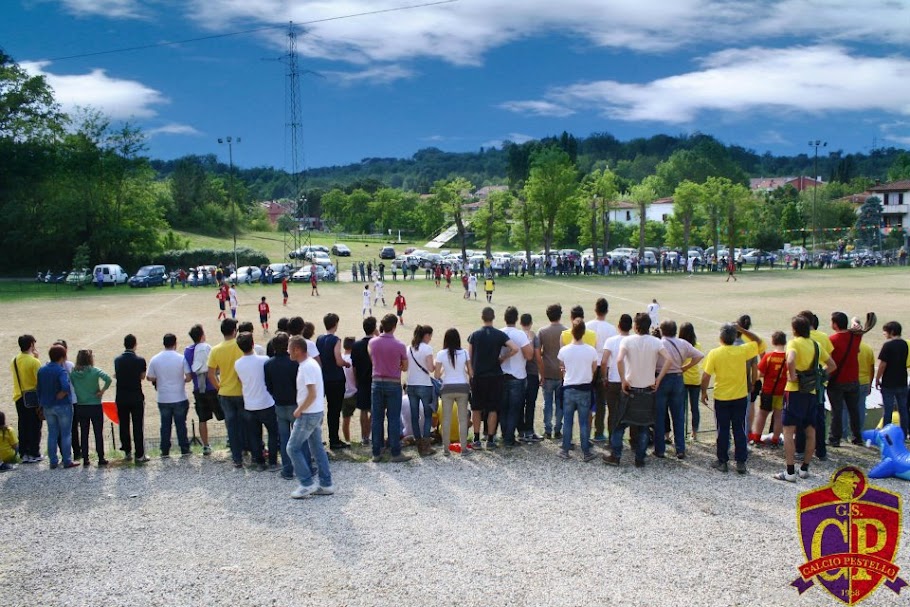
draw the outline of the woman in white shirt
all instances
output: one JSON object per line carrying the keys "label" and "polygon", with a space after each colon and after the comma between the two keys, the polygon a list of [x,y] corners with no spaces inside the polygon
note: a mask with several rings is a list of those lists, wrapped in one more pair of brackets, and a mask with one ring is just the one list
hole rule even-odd
{"label": "woman in white shirt", "polygon": [[467,456],[470,452],[467,448],[467,433],[469,422],[469,410],[468,399],[472,370],[468,352],[461,348],[461,338],[457,329],[449,328],[444,335],[443,349],[436,355],[435,368],[435,377],[442,380],[441,398],[442,404],[442,426],[441,431],[444,455],[448,456],[450,439],[453,404],[457,403],[458,413],[459,437],[462,455]]}
{"label": "woman in white shirt", "polygon": [[[428,345],[432,338],[433,328],[427,325],[416,325],[412,341],[407,353],[408,359],[407,391],[410,404],[411,420],[414,436],[417,442],[418,454],[422,456],[432,455],[436,452],[430,447],[431,443],[430,434],[431,429],[432,415],[436,408],[432,379],[429,374],[434,365],[432,347]],[[421,406],[424,414],[424,424],[420,423]]]}

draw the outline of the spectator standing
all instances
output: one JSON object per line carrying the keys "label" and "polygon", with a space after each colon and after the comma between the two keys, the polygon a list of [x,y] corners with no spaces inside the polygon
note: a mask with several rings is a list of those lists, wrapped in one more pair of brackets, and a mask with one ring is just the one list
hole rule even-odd
{"label": "spectator standing", "polygon": [[466,456],[470,454],[467,444],[467,430],[470,422],[468,397],[472,375],[472,370],[468,352],[461,348],[461,338],[457,329],[451,328],[445,332],[442,350],[437,353],[435,364],[435,377],[442,380],[441,399],[442,404],[441,433],[444,455],[448,456],[451,432],[452,408],[457,405],[461,455]]}
{"label": "spectator standing", "polygon": [[[299,364],[289,357],[289,335],[280,330],[272,339],[273,355],[264,366],[264,372],[266,388],[274,399],[279,443],[282,465],[281,477],[287,480],[293,479],[294,474],[293,461],[287,450],[287,446],[295,419],[293,414],[297,406],[296,382]],[[311,461],[308,444],[303,443],[305,461]]]}
{"label": "spectator standing", "polygon": [[620,346],[623,339],[628,336],[633,324],[632,316],[623,313],[619,319],[618,334],[608,339],[604,344],[600,367],[603,374],[602,383],[606,384],[605,394],[607,414],[606,430],[608,434],[612,432],[619,420],[620,409],[620,400],[622,393],[622,385],[617,363]]}
{"label": "spectator standing", "polygon": [[208,358],[208,380],[218,392],[219,403],[223,412],[234,469],[243,468],[244,432],[243,414],[244,408],[242,387],[235,370],[235,363],[244,355],[236,343],[237,331],[237,321],[233,319],[226,319],[222,321],[220,329],[224,340],[212,348]]}
{"label": "spectator standing", "polygon": [[[308,356],[306,344],[301,336],[293,336],[289,343],[290,358],[298,363],[296,407],[293,413],[295,420],[289,439],[287,449],[294,462],[294,468],[297,472],[299,486],[291,494],[291,498],[298,499],[314,494],[321,495],[331,495],[334,491],[328,458],[322,443],[322,422],[325,405],[321,370],[318,363]],[[315,459],[318,471],[319,484],[313,483],[310,455]]]}
{"label": "spectator standing", "polygon": [[317,338],[316,345],[321,363],[324,391],[327,403],[328,416],[329,444],[331,450],[347,449],[350,445],[340,440],[339,428],[345,389],[345,382],[344,369],[351,366],[350,362],[344,360],[342,354],[342,341],[336,334],[338,328],[339,316],[333,312],[324,316],[323,321],[326,333]]}
{"label": "spectator standing", "polygon": [[48,425],[47,450],[51,470],[57,468],[59,463],[58,454],[58,445],[65,469],[76,467],[80,463],[72,461],[71,429],[73,417],[69,377],[65,367],[66,349],[60,345],[53,345],[49,351],[50,361],[40,368],[37,374],[37,388],[39,401]]}
{"label": "spectator standing", "polygon": [[844,433],[843,420],[843,411],[847,411],[849,422],[853,435],[853,444],[862,446],[863,442],[858,406],[859,398],[859,352],[863,337],[862,331],[848,331],[849,318],[842,312],[834,312],[831,316],[831,327],[833,332],[830,338],[833,348],[831,355],[838,368],[829,379],[827,390],[828,398],[831,405],[831,424],[828,445],[836,448],[840,446],[841,437]]}
{"label": "spectator standing", "polygon": [[93,354],[91,350],[80,350],[77,354],[76,364],[73,371],[70,375],[70,380],[76,394],[76,404],[73,409],[80,429],[81,443],[81,452],[84,466],[89,466],[88,447],[89,426],[91,425],[94,434],[98,466],[106,466],[108,463],[105,457],[103,429],[104,416],[102,406],[102,396],[112,383],[112,378],[102,370],[94,366]]}
{"label": "spectator standing", "polygon": [[503,332],[491,326],[496,315],[492,307],[484,307],[481,316],[483,326],[468,337],[468,355],[472,362],[474,373],[472,419],[474,430],[474,449],[482,448],[480,436],[480,427],[482,416],[486,418],[487,449],[496,449],[495,437],[502,400],[503,388],[503,375],[502,364],[512,356],[518,353],[519,347]]}
{"label": "spectator standing", "polygon": [[362,442],[364,446],[370,445],[371,424],[370,420],[372,381],[372,373],[373,367],[368,348],[370,340],[374,337],[378,336],[377,321],[375,317],[371,316],[363,320],[362,326],[364,333],[364,337],[354,343],[351,350],[351,362],[354,372],[357,392],[356,396],[357,408],[360,412],[360,422]]}
{"label": "spectator standing", "polygon": [[573,341],[560,349],[557,356],[564,367],[564,434],[561,449],[557,456],[569,460],[574,416],[578,412],[580,439],[584,462],[590,462],[596,458],[591,449],[589,424],[594,375],[598,361],[597,350],[583,341],[586,329],[583,319],[575,319],[571,330]]}
{"label": "spectator standing", "polygon": [[189,336],[194,343],[184,349],[184,358],[190,369],[192,377],[192,387],[201,440],[203,445],[203,455],[210,455],[212,451],[209,443],[208,422],[214,417],[220,421],[225,418],[220,406],[217,390],[207,377],[208,361],[212,348],[206,341],[206,336],[202,325],[197,324],[190,329]]}
{"label": "spectator standing", "polygon": [[526,387],[527,383],[527,363],[535,356],[532,344],[524,331],[516,327],[519,317],[519,312],[514,306],[510,306],[505,309],[504,318],[506,326],[501,330],[519,350],[506,358],[501,364],[503,379],[503,397],[505,410],[501,424],[502,428],[503,444],[507,447],[513,447],[517,445],[515,435],[516,429],[523,427],[523,417]]}
{"label": "spectator standing", "polygon": [[660,458],[665,456],[665,432],[670,429],[666,427],[666,417],[668,412],[672,423],[675,452],[678,459],[685,459],[685,442],[687,431],[685,420],[687,396],[682,375],[691,368],[697,366],[705,356],[687,341],[677,337],[677,326],[674,320],[665,320],[660,324],[661,338],[671,362],[656,394],[657,408],[654,433],[654,456]]}
{"label": "spectator standing", "polygon": [[37,383],[37,373],[41,367],[36,348],[36,341],[33,336],[26,334],[18,337],[19,352],[10,363],[13,391],[13,397],[18,419],[19,450],[23,463],[36,463],[44,459],[40,452],[42,421],[38,414]]}
{"label": "spectator standing", "polygon": [[[598,356],[598,368],[595,372],[594,384],[595,400],[594,423],[594,442],[605,443],[607,439],[605,432],[606,402],[606,370],[601,367],[602,357]],[[615,326],[606,320],[609,309],[608,301],[604,298],[599,298],[595,303],[595,319],[587,322],[585,327],[595,333],[595,349],[598,354],[603,352],[606,341],[610,338],[616,336],[618,332]]]}
{"label": "spectator standing", "polygon": [[879,363],[875,377],[875,387],[881,391],[882,395],[885,423],[889,423],[892,418],[892,413],[896,407],[899,412],[901,426],[905,437],[910,438],[910,417],[908,417],[907,397],[908,393],[907,378],[908,343],[901,337],[902,327],[897,321],[891,321],[883,324],[883,333],[886,340],[879,353],[878,357]]}
{"label": "spectator standing", "polygon": [[371,407],[372,451],[372,462],[379,462],[385,442],[383,422],[386,417],[388,424],[388,439],[393,463],[408,462],[412,457],[401,454],[401,415],[402,397],[401,372],[408,370],[408,358],[404,344],[394,337],[398,322],[396,315],[388,314],[380,321],[381,334],[371,339],[368,348],[372,363]]}
{"label": "spectator standing", "polygon": [[546,439],[561,438],[563,421],[562,376],[557,356],[561,346],[561,337],[566,328],[561,322],[562,308],[560,304],[551,304],[545,311],[550,324],[538,330],[543,368],[544,429]]}
{"label": "spectator standing", "polygon": [[544,438],[534,433],[534,424],[536,404],[543,374],[543,364],[541,354],[540,339],[532,329],[533,318],[529,313],[523,313],[520,318],[520,325],[532,348],[532,358],[526,362],[527,379],[522,412],[519,419],[520,423],[519,432],[521,439],[527,443],[541,442]]}
{"label": "spectator standing", "polygon": [[[429,370],[434,368],[433,350],[429,343],[432,339],[433,329],[428,325],[416,325],[411,344],[408,348],[409,359],[408,364],[407,390],[410,409],[411,424],[419,455],[424,456],[434,455],[435,451],[431,447],[430,435],[432,415],[437,406],[434,394],[434,389]],[[420,415],[422,411],[425,423],[420,424]]]}
{"label": "spectator standing", "polygon": [[274,400],[267,389],[264,368],[269,359],[265,356],[257,354],[254,349],[253,332],[242,332],[237,336],[236,344],[244,355],[234,363],[235,371],[242,387],[244,409],[243,416],[246,433],[246,443],[251,452],[252,460],[261,472],[267,469],[262,442],[262,428],[265,427],[268,435],[268,465],[276,469],[279,449],[278,428]]}
{"label": "spectator standing", "polygon": [[189,406],[184,385],[192,380],[191,370],[184,357],[176,351],[177,341],[175,334],[168,333],[163,336],[164,350],[153,357],[149,362],[146,377],[156,389],[160,420],[160,448],[162,457],[169,457],[172,425],[175,427],[181,455],[186,456],[191,454],[186,424]]}
{"label": "spectator standing", "polygon": [[144,428],[144,395],[142,389],[142,382],[145,378],[147,368],[145,359],[136,354],[137,341],[134,335],[128,334],[124,339],[124,352],[114,360],[114,365],[116,384],[115,400],[118,412],[121,447],[127,460],[131,458],[133,450],[132,442],[135,442],[135,464],[144,463],[150,460],[145,453]]}

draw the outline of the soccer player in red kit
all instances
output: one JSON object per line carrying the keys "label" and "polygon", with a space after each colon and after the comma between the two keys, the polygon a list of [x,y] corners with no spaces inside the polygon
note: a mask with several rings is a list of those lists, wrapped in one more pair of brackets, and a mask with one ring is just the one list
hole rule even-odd
{"label": "soccer player in red kit", "polygon": [[259,304],[258,305],[259,316],[260,322],[262,326],[264,334],[268,334],[269,326],[270,309],[269,305],[266,301],[266,297],[262,296]]}

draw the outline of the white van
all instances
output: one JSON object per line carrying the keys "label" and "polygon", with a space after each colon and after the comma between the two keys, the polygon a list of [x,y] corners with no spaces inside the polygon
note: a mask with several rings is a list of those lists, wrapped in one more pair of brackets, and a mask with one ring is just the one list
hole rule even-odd
{"label": "white van", "polygon": [[93,267],[92,276],[93,284],[95,281],[95,277],[99,269],[101,269],[104,285],[111,285],[126,284],[128,279],[128,275],[120,265],[114,264],[100,264]]}

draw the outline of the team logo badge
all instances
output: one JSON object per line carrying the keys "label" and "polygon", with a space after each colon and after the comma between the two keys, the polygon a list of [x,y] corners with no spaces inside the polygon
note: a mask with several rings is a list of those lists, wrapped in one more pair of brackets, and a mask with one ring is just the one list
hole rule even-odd
{"label": "team logo badge", "polygon": [[898,576],[899,568],[894,562],[898,551],[902,524],[902,502],[899,494],[870,484],[861,470],[851,466],[842,468],[834,473],[829,485],[800,494],[797,501],[797,521],[799,536],[807,562],[799,567],[800,576],[791,583],[801,594],[817,583],[834,597],[847,605],[854,605],[866,599],[882,584],[898,594],[907,583]]}

